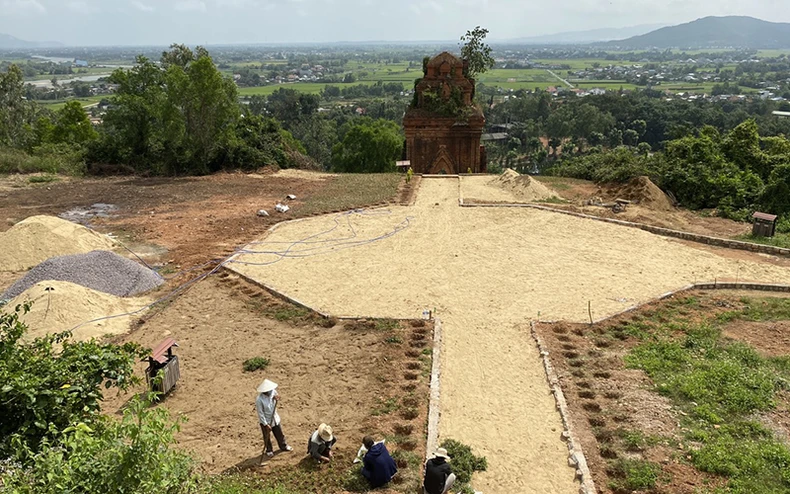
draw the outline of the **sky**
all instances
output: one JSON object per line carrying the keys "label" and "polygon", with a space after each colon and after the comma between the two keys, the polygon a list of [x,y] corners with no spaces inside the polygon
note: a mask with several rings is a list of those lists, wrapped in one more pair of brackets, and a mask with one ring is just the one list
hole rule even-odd
{"label": "sky", "polygon": [[601,28],[615,28],[646,24],[676,24],[711,15],[747,15],[776,22],[790,22],[790,0],[566,0],[557,3],[544,0],[0,0],[0,32],[31,41],[55,41],[73,46],[168,45],[174,42],[193,44],[291,43],[296,42],[456,40],[467,30],[480,25],[490,30],[489,41]]}

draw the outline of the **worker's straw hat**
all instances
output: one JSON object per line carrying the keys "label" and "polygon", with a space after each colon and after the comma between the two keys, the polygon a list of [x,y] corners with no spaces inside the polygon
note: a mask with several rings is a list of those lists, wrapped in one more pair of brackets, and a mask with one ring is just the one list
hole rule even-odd
{"label": "worker's straw hat", "polygon": [[333,437],[333,432],[331,426],[323,423],[319,425],[318,430],[319,437],[323,440],[327,442],[332,441]]}
{"label": "worker's straw hat", "polygon": [[444,448],[438,448],[435,452],[433,456],[434,458],[439,457],[443,458],[449,461],[451,459],[450,458],[446,449]]}
{"label": "worker's straw hat", "polygon": [[267,379],[266,379],[258,386],[257,391],[259,393],[265,393],[274,390],[278,385],[274,382]]}

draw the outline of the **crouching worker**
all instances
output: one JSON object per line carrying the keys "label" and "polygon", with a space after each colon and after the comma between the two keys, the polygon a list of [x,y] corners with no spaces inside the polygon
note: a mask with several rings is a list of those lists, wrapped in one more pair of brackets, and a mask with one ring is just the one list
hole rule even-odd
{"label": "crouching worker", "polygon": [[450,465],[447,463],[450,459],[445,448],[438,448],[432,458],[428,459],[425,466],[425,476],[423,485],[424,489],[424,494],[447,494],[453,486],[456,478],[455,474],[451,471]]}
{"label": "crouching worker", "polygon": [[278,384],[266,379],[259,386],[257,390],[259,394],[256,400],[256,408],[263,437],[266,456],[272,457],[274,453],[271,438],[271,433],[273,433],[278,444],[279,450],[285,452],[292,451],[292,447],[287,444],[280,422],[280,418],[276,411],[279,400],[279,396],[276,390]]}
{"label": "crouching worker", "polygon": [[335,443],[336,439],[333,435],[332,429],[329,425],[322,423],[318,428],[311,436],[308,443],[308,454],[318,461],[321,462],[327,463],[331,462],[333,456],[332,447]]}
{"label": "crouching worker", "polygon": [[365,436],[363,440],[363,446],[368,450],[363,459],[363,467],[361,471],[362,475],[367,479],[373,489],[380,487],[388,483],[397,472],[397,468],[395,462],[390,455],[384,443],[385,442],[374,443],[374,439],[370,436]]}

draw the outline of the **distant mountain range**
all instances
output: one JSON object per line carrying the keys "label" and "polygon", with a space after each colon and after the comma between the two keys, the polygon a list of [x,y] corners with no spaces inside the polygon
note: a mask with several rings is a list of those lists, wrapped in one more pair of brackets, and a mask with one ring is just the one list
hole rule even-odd
{"label": "distant mountain range", "polygon": [[590,30],[565,32],[547,35],[527,37],[506,40],[507,43],[520,44],[557,45],[558,44],[584,44],[622,39],[642,35],[653,31],[659,28],[666,26],[666,24],[647,24],[620,28],[601,28]]}
{"label": "distant mountain range", "polygon": [[634,50],[655,48],[660,49],[678,48],[683,49],[735,48],[764,49],[790,48],[790,23],[775,23],[745,16],[727,16],[725,17],[706,17],[687,23],[663,28],[644,34],[617,41],[609,41],[599,45],[603,48],[635,49]]}
{"label": "distant mountain range", "polygon": [[65,46],[61,43],[51,41],[39,42],[34,42],[22,40],[7,34],[0,33],[0,49],[37,48],[58,47]]}

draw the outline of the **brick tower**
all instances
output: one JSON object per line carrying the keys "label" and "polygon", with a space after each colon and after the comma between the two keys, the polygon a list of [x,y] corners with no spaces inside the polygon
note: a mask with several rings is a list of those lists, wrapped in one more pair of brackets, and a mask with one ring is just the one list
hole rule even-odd
{"label": "brick tower", "polygon": [[480,144],[480,140],[485,122],[482,112],[473,102],[475,86],[474,81],[465,75],[467,66],[466,62],[447,52],[443,52],[428,61],[424,67],[424,77],[415,85],[415,99],[404,116],[403,123],[406,138],[407,156],[415,173],[434,174],[444,173],[449,174],[465,173],[470,170],[474,173],[485,172],[485,153]]}

